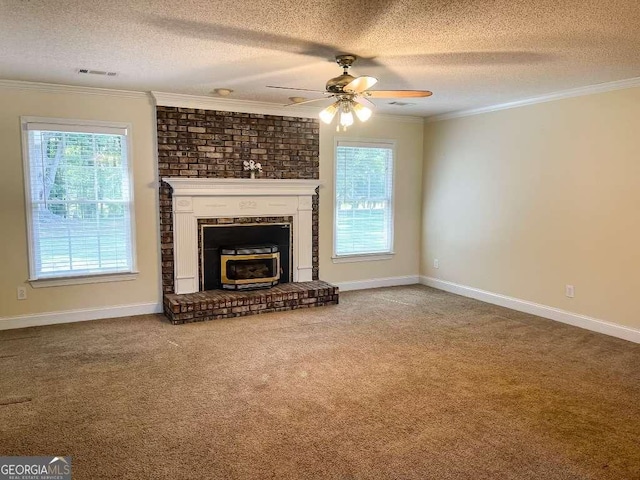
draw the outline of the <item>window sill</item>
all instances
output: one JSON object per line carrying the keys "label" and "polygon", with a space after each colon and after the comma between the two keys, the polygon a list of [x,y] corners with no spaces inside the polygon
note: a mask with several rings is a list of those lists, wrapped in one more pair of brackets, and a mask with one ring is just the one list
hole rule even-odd
{"label": "window sill", "polygon": [[111,282],[128,281],[135,280],[138,276],[138,272],[126,272],[128,273],[105,274],[90,275],[84,276],[37,279],[29,280],[29,282],[33,288],[39,288],[83,284],[89,284]]}
{"label": "window sill", "polygon": [[373,254],[347,255],[343,256],[336,256],[332,257],[332,261],[334,264],[343,263],[366,262],[371,261],[377,261],[388,260],[392,259],[395,254],[394,252],[389,252],[391,253]]}

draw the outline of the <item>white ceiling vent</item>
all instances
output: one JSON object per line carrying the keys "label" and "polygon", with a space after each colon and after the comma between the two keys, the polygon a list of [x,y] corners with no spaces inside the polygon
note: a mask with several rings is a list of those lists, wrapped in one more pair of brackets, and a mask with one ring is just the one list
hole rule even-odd
{"label": "white ceiling vent", "polygon": [[104,76],[108,76],[112,77],[117,76],[117,72],[111,72],[99,70],[87,69],[78,69],[77,72],[79,74],[87,74]]}

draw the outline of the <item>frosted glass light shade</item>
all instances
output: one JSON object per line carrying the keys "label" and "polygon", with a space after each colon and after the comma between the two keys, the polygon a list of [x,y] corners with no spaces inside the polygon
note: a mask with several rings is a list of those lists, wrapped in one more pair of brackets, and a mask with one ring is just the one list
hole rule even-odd
{"label": "frosted glass light shade", "polygon": [[335,116],[337,112],[338,108],[338,102],[335,102],[335,103],[329,106],[322,110],[319,114],[320,119],[326,124],[330,124]]}
{"label": "frosted glass light shade", "polygon": [[353,125],[354,121],[354,119],[353,115],[351,111],[345,109],[340,112],[340,125],[344,127],[347,127]]}
{"label": "frosted glass light shade", "polygon": [[357,116],[360,121],[365,122],[372,116],[372,110],[359,103],[354,103],[352,106]]}

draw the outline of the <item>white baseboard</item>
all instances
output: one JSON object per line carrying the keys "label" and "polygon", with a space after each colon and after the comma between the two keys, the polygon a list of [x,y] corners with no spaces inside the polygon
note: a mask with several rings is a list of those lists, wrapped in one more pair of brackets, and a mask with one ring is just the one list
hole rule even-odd
{"label": "white baseboard", "polygon": [[420,276],[420,283],[435,288],[500,306],[546,318],[633,342],[640,343],[640,330],[609,322],[587,316],[524,300],[495,293],[426,276]]}
{"label": "white baseboard", "polygon": [[420,283],[420,275],[411,275],[409,276],[403,276],[379,278],[358,281],[340,282],[330,282],[334,285],[338,286],[341,291],[359,290],[393,286],[408,285],[416,284]]}
{"label": "white baseboard", "polygon": [[35,314],[10,317],[0,317],[0,330],[4,330],[37,326],[95,320],[102,319],[147,314],[158,313],[162,313],[162,305],[157,303],[146,303],[142,304],[123,305],[100,308],[88,309],[83,309]]}

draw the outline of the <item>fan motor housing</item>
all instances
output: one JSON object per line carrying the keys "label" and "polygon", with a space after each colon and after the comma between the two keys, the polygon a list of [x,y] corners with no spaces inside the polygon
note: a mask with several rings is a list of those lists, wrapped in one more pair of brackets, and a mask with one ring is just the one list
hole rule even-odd
{"label": "fan motor housing", "polygon": [[344,54],[335,56],[335,60],[338,65],[344,69],[343,75],[330,79],[326,84],[326,90],[331,93],[343,93],[343,88],[356,78],[346,73],[356,59],[356,56],[351,54]]}
{"label": "fan motor housing", "polygon": [[326,91],[333,93],[343,93],[343,88],[356,78],[346,73],[331,79],[326,83]]}

